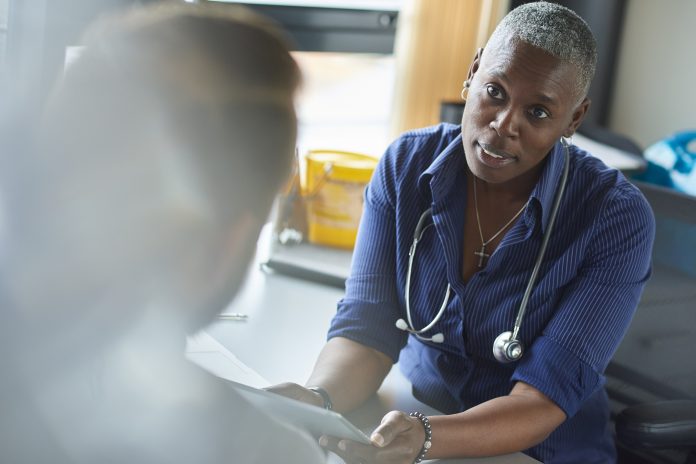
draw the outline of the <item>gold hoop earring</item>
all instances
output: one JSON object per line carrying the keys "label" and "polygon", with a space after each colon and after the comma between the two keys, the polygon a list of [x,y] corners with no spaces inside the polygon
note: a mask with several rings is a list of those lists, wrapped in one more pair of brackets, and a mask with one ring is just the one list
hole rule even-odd
{"label": "gold hoop earring", "polygon": [[466,94],[468,91],[470,86],[470,82],[467,78],[467,80],[465,80],[463,84],[463,88],[460,94],[462,99],[466,101]]}

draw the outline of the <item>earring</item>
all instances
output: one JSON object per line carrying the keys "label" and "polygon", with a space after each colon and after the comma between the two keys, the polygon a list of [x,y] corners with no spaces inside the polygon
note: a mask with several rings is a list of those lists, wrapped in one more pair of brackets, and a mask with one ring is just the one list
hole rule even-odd
{"label": "earring", "polygon": [[566,146],[567,147],[571,145],[572,145],[572,139],[573,135],[571,133],[571,135],[567,137],[562,135],[561,140],[562,145]]}
{"label": "earring", "polygon": [[467,78],[467,80],[465,80],[463,84],[463,88],[460,95],[461,95],[462,100],[466,100],[466,94],[468,91],[470,86],[470,82]]}

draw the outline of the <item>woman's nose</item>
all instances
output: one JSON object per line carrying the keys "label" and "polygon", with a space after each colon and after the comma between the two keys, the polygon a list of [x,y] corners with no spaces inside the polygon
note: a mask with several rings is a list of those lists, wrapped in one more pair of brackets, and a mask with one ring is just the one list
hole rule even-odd
{"label": "woman's nose", "polygon": [[517,137],[519,134],[519,125],[516,119],[515,112],[511,109],[505,109],[496,113],[496,117],[490,122],[489,126],[501,137]]}

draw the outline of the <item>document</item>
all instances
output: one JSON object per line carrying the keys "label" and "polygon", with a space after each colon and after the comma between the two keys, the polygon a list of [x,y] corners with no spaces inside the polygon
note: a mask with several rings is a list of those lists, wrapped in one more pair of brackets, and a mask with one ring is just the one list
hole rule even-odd
{"label": "document", "polygon": [[271,384],[266,379],[242,362],[233,354],[206,332],[202,331],[187,339],[186,358],[213,374],[230,382],[230,387],[234,389],[248,401],[260,409],[267,411],[269,415],[278,417],[289,423],[297,426],[316,436],[329,435],[349,439],[367,444],[371,443],[369,438],[361,431],[340,414],[260,389]]}
{"label": "document", "polygon": [[269,386],[271,383],[241,361],[232,353],[205,331],[200,332],[187,338],[186,358],[218,377],[258,388]]}
{"label": "document", "polygon": [[271,415],[281,418],[288,423],[304,429],[314,436],[326,435],[335,437],[348,439],[365,444],[371,444],[369,437],[339,413],[292,399],[273,393],[231,381],[230,386],[255,406]]}

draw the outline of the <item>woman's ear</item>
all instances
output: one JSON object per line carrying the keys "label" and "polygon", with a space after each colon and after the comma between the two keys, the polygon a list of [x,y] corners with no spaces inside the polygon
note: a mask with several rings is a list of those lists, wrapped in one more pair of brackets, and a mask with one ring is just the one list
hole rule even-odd
{"label": "woman's ear", "polygon": [[577,106],[573,113],[571,121],[567,128],[563,134],[564,137],[569,138],[574,134],[584,119],[589,109],[591,104],[591,100],[589,98],[585,97],[581,103]]}
{"label": "woman's ear", "polygon": [[479,48],[476,53],[474,58],[471,64],[470,65],[467,75],[467,80],[471,82],[471,80],[478,69],[479,67],[481,58],[484,50],[483,48]]}

